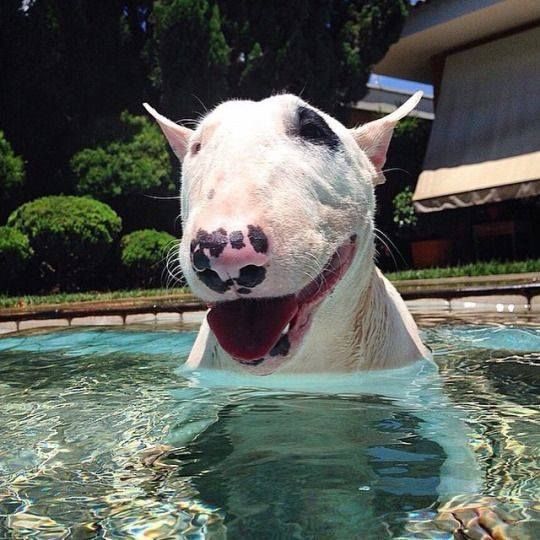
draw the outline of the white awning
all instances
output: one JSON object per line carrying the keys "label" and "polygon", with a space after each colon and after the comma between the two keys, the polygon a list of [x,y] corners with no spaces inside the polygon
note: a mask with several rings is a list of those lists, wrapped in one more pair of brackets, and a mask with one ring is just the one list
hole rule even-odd
{"label": "white awning", "polygon": [[540,26],[532,29],[451,55],[446,60],[438,105],[424,164],[413,198],[417,211],[426,212],[475,205],[540,194],[540,46]]}

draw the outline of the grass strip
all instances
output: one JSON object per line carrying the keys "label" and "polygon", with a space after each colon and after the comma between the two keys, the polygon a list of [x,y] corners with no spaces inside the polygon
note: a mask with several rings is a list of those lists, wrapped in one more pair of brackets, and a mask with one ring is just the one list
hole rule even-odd
{"label": "grass strip", "polygon": [[89,301],[110,301],[122,299],[151,297],[156,296],[169,296],[173,297],[182,294],[189,293],[188,288],[160,288],[158,289],[145,289],[123,290],[104,292],[92,292],[62,293],[43,295],[30,295],[10,296],[0,295],[0,308],[4,308],[34,306],[48,304],[59,304]]}
{"label": "grass strip", "polygon": [[469,277],[512,274],[540,272],[540,259],[534,259],[525,261],[503,262],[494,261],[482,262],[478,262],[459,266],[439,268],[414,269],[384,274],[392,281],[422,279],[431,279],[457,277]]}
{"label": "grass strip", "polygon": [[[49,304],[59,304],[89,301],[111,301],[121,299],[138,298],[158,296],[176,296],[190,292],[188,288],[160,288],[156,289],[145,289],[123,290],[104,292],[91,292],[63,293],[44,295],[32,295],[10,296],[0,295],[0,308],[22,307]],[[460,266],[441,268],[415,269],[384,274],[392,281],[423,279],[432,279],[452,277],[463,277],[540,272],[540,259],[512,262],[500,262],[494,261],[473,263]]]}

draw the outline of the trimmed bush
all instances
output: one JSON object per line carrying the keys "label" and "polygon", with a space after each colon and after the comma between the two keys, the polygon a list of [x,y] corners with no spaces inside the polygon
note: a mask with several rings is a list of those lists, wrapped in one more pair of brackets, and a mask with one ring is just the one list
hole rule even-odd
{"label": "trimmed bush", "polygon": [[77,180],[76,189],[79,194],[91,196],[101,200],[111,201],[121,196],[138,195],[142,192],[160,188],[166,192],[175,193],[176,189],[172,174],[167,144],[158,127],[146,117],[134,116],[124,112],[120,117],[125,129],[135,132],[129,140],[112,142],[107,145],[84,149],[78,152],[72,157],[70,164]]}
{"label": "trimmed bush", "polygon": [[166,267],[166,259],[168,251],[177,241],[173,236],[165,232],[160,232],[153,229],[145,229],[133,232],[123,237],[121,241],[121,261],[131,280],[131,285],[139,287],[149,287],[160,285],[163,279],[163,274]]}
{"label": "trimmed bush", "polygon": [[10,144],[5,137],[3,131],[0,131],[0,198],[7,198],[13,190],[21,187],[25,178],[24,163],[23,159],[15,154]]}
{"label": "trimmed bush", "polygon": [[22,192],[22,187],[25,180],[25,164],[23,159],[15,154],[9,142],[5,137],[4,133],[0,129],[0,219],[2,223],[5,220],[11,211],[18,206]]}
{"label": "trimmed bush", "polygon": [[23,282],[23,278],[33,254],[28,237],[26,235],[14,228],[3,225],[0,229],[0,267],[2,270],[0,273],[0,290],[5,292],[7,291],[11,292],[17,290]]}
{"label": "trimmed bush", "polygon": [[121,229],[121,219],[108,205],[89,198],[70,196],[48,196],[26,203],[14,211],[8,218],[8,225],[17,229],[28,236],[45,280],[45,285],[57,286],[63,290],[79,289],[90,284],[99,283],[100,278],[93,273],[110,253]]}

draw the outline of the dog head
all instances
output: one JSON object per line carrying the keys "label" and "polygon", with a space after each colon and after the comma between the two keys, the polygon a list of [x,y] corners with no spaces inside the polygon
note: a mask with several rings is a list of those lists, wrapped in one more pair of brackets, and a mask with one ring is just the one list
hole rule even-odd
{"label": "dog head", "polygon": [[352,262],[372,268],[374,249],[374,185],[382,181],[382,168],[395,124],[419,103],[420,92],[391,114],[355,129],[348,129],[335,119],[292,95],[277,95],[261,101],[229,101],[220,105],[206,116],[194,130],[175,124],[146,105],[147,110],[154,116],[182,164],[181,206],[183,226],[180,260],[184,274],[193,292],[212,306],[207,319],[221,346],[237,361],[253,366],[269,358],[284,358],[301,345],[313,313],[344,276]]}

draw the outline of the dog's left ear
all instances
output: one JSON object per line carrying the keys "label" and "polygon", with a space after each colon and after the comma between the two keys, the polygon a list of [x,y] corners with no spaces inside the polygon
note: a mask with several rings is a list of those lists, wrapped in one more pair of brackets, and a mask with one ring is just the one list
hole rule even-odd
{"label": "dog's left ear", "polygon": [[149,105],[147,103],[143,103],[143,105],[146,110],[157,122],[168,141],[173,151],[180,161],[182,162],[187,151],[189,140],[193,132],[192,130],[173,122],[159,113]]}
{"label": "dog's left ear", "polygon": [[374,165],[378,174],[374,179],[374,184],[379,184],[384,183],[384,177],[382,173],[382,168],[386,160],[387,151],[392,137],[393,131],[398,121],[407,115],[414,109],[421,99],[423,92],[418,91],[397,109],[390,114],[381,118],[350,130],[353,137],[359,146],[367,155]]}

